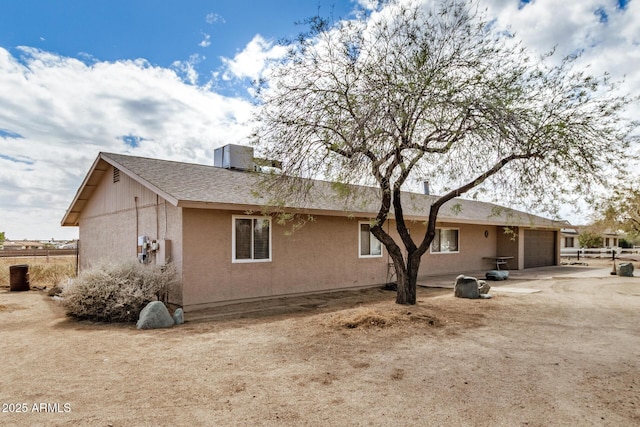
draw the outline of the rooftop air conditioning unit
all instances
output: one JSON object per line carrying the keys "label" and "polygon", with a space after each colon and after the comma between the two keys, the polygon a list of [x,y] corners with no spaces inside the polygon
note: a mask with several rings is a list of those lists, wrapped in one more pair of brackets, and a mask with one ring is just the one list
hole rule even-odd
{"label": "rooftop air conditioning unit", "polygon": [[233,144],[229,144],[222,147],[216,148],[214,151],[214,166],[227,169],[248,170],[254,170],[254,151],[252,147]]}

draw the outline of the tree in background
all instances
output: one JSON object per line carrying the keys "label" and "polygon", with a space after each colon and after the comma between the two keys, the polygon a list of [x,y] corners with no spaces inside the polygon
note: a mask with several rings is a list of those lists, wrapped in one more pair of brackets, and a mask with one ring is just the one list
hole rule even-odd
{"label": "tree in background", "polygon": [[618,242],[618,246],[622,248],[628,249],[634,247],[634,241],[632,240],[628,240],[628,238],[620,238]]}
{"label": "tree in background", "polygon": [[603,240],[602,236],[598,233],[593,231],[584,231],[578,235],[578,240],[581,248],[601,248],[603,244]]}
{"label": "tree in background", "polygon": [[[458,0],[445,0],[432,8],[418,2],[398,1],[382,2],[378,9],[349,21],[331,22],[318,17],[308,20],[311,30],[290,43],[290,55],[274,67],[258,93],[260,106],[256,134],[257,147],[269,158],[283,160],[283,174],[267,179],[275,205],[288,206],[295,197],[308,197],[314,182],[306,178],[322,178],[336,182],[346,197],[357,183],[378,187],[378,211],[370,226],[371,233],[384,245],[394,263],[398,285],[397,304],[416,304],[416,279],[422,257],[434,239],[439,211],[445,203],[461,195],[500,194],[503,202],[527,203],[538,211],[553,211],[557,203],[587,193],[593,183],[603,183],[602,171],[619,168],[634,125],[620,116],[630,99],[613,95],[614,86],[607,76],[593,77],[576,68],[576,56],[557,59],[553,53],[537,58],[507,35],[493,33],[490,23],[477,13],[477,6]],[[444,191],[431,206],[425,234],[410,234],[403,213],[404,199],[400,189],[412,180],[421,181],[426,177]],[[396,221],[397,241],[382,227],[391,216]]]}
{"label": "tree in background", "polygon": [[630,240],[637,241],[640,237],[640,190],[637,186],[631,185],[621,185],[614,189],[610,196],[601,203],[599,211],[596,214],[596,220],[593,224],[601,229],[621,230],[625,232]]}
{"label": "tree in background", "polygon": [[5,232],[0,232],[0,246],[2,246],[5,240]]}

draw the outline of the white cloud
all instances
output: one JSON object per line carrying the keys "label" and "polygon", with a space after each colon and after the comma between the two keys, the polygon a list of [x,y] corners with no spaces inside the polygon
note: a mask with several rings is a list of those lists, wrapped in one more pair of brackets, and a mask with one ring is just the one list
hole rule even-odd
{"label": "white cloud", "polygon": [[199,44],[199,46],[203,47],[207,47],[211,45],[210,35],[209,34],[203,33],[204,38],[203,39]]}
{"label": "white cloud", "polygon": [[172,68],[179,73],[180,77],[185,81],[192,85],[196,85],[198,81],[199,76],[196,67],[204,58],[197,54],[192,54],[187,61],[174,61],[172,64]]}
{"label": "white cloud", "polygon": [[[488,5],[490,16],[497,16],[497,25],[503,28],[509,27],[524,44],[528,48],[540,53],[547,52],[555,47],[559,58],[570,53],[582,53],[578,65],[585,68],[591,74],[600,75],[608,72],[615,81],[625,79],[620,89],[623,93],[640,95],[640,75],[637,71],[640,66],[640,27],[637,23],[640,19],[640,1],[630,1],[624,11],[619,8],[617,0],[586,0],[578,2],[559,2],[552,0],[535,0],[519,9],[517,2],[507,2],[503,0],[482,0],[484,5]],[[629,114],[635,117],[640,116],[640,106],[633,105]]]}
{"label": "white cloud", "polygon": [[379,6],[380,2],[379,0],[352,0],[365,10],[375,10]]}
{"label": "white cloud", "polygon": [[256,80],[260,78],[265,70],[269,61],[284,57],[287,51],[286,46],[278,45],[266,40],[259,33],[250,41],[244,49],[235,55],[233,59],[225,58],[221,58],[225,68],[222,78],[225,80],[250,78],[249,79]]}
{"label": "white cloud", "polygon": [[207,23],[212,24],[219,22],[224,24],[225,23],[226,23],[225,19],[220,15],[216,13],[210,13],[206,15],[205,20]]}
{"label": "white cloud", "polygon": [[252,106],[242,99],[228,98],[191,84],[186,84],[175,70],[152,66],[144,61],[95,62],[88,65],[78,60],[30,48],[22,47],[19,59],[0,47],[0,141],[0,229],[13,239],[30,238],[71,237],[77,235],[77,229],[57,227],[90,165],[100,151],[107,151],[211,164],[213,148],[228,143],[245,142]]}

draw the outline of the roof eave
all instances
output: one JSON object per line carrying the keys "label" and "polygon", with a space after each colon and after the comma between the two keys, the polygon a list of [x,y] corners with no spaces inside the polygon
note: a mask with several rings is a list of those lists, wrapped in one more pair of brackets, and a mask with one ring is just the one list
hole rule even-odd
{"label": "roof eave", "polygon": [[132,179],[160,196],[176,207],[179,201],[174,197],[139,176],[110,157],[106,153],[100,152],[88,172],[78,190],[72,202],[66,212],[61,222],[61,226],[79,226],[79,218],[88,201],[92,195],[97,185],[109,168],[104,165],[109,165],[115,167]]}
{"label": "roof eave", "polygon": [[101,162],[106,164],[102,158],[101,159],[101,152],[96,158],[77,191],[74,198],[61,221],[61,226],[79,226],[78,219],[83,208],[95,189],[96,185],[90,183],[95,182],[94,178],[100,179],[108,168],[100,169]]}
{"label": "roof eave", "polygon": [[[177,207],[186,208],[236,211],[248,214],[256,213],[265,214],[282,211],[291,213],[292,212],[313,215],[365,218],[374,218],[377,214],[371,211],[339,210],[288,207],[283,209],[271,208],[263,205],[209,202],[189,200],[179,200],[176,204]],[[497,217],[493,219],[482,220],[459,218],[454,216],[448,217],[440,216],[437,223],[449,223],[475,225],[517,227],[524,227],[538,229],[559,229],[562,223],[549,220],[545,223],[539,223],[525,220],[515,221],[511,218],[505,218]],[[405,221],[426,221],[428,217],[419,215],[405,215]],[[388,218],[393,219],[394,215],[390,213]]]}

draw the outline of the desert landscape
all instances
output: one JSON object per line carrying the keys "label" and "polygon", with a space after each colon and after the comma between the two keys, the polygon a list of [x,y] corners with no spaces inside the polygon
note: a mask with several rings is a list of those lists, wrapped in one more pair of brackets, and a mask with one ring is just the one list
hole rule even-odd
{"label": "desert landscape", "polygon": [[[379,288],[241,304],[185,314],[186,323],[169,329],[140,331],[132,324],[105,324],[72,320],[44,289],[16,293],[0,287],[0,333],[2,360],[0,367],[0,425],[7,426],[282,425],[381,426],[447,425],[466,426],[629,426],[640,425],[640,278],[611,276],[611,261],[513,272],[508,282],[492,282],[491,300],[454,299],[452,289],[419,287],[417,306],[399,306],[394,303],[394,293]],[[454,277],[431,277],[427,284],[449,287]]]}

